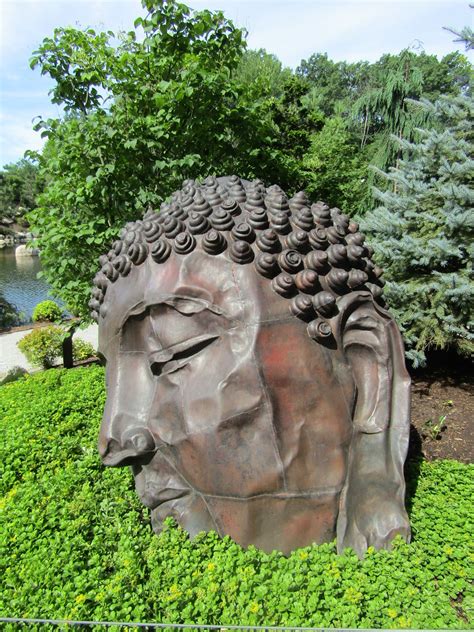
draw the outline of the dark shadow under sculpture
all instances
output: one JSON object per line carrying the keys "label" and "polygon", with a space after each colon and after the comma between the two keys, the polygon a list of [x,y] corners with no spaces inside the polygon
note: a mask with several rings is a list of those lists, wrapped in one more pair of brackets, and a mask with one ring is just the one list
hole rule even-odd
{"label": "dark shadow under sculpture", "polygon": [[295,548],[336,539],[339,552],[349,545],[361,556],[368,546],[387,547],[397,533],[409,540],[410,530],[405,508],[403,468],[409,437],[409,382],[400,334],[383,301],[381,272],[371,261],[371,252],[356,224],[338,209],[309,201],[303,191],[289,199],[277,185],[267,188],[259,181],[249,182],[233,178],[207,178],[202,184],[188,180],[157,213],[148,210],[143,220],[127,225],[108,254],[101,257],[90,306],[99,326],[99,348],[107,363],[107,401],[98,444],[104,465],[131,465],[140,499],[151,509],[153,529],[159,531],[166,516],[172,516],[192,535],[211,528],[245,546],[252,544],[268,552],[274,549],[287,553]]}

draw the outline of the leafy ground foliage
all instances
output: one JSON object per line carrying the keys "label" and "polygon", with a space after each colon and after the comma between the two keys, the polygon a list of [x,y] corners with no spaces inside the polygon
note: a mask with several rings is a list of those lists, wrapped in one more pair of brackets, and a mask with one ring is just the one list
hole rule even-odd
{"label": "leafy ground foliage", "polygon": [[288,559],[276,552],[269,555],[251,547],[245,551],[228,538],[220,539],[215,533],[203,534],[190,542],[183,531],[170,523],[158,539],[150,530],[148,511],[142,507],[135,494],[129,471],[102,468],[96,450],[96,438],[105,396],[102,368],[96,366],[72,371],[50,370],[0,387],[0,421],[3,440],[0,446],[0,616],[238,624],[259,624],[391,628],[472,628],[473,591],[471,582],[473,566],[471,500],[474,489],[473,467],[453,461],[412,463],[409,472],[409,507],[414,537],[410,546],[398,541],[391,552],[369,550],[362,562],[350,551],[338,557],[333,543],[296,550]]}

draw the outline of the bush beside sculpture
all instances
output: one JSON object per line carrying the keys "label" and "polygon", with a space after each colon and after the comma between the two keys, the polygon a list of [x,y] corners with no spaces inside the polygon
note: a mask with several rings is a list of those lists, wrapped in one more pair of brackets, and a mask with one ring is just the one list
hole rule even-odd
{"label": "bush beside sculpture", "polygon": [[[53,367],[62,356],[62,344],[67,334],[61,327],[54,325],[49,325],[34,330],[25,336],[17,343],[18,347],[33,366],[46,369]],[[95,355],[95,350],[91,344],[80,339],[73,340],[73,354],[74,360],[82,361]]]}
{"label": "bush beside sculpture", "polygon": [[64,337],[64,332],[60,327],[52,325],[39,328],[32,331],[21,339],[17,344],[18,347],[26,357],[29,363],[34,366],[46,369],[54,366],[55,362],[62,352],[62,344]]}
{"label": "bush beside sculpture", "polygon": [[92,344],[77,337],[73,342],[73,357],[75,361],[83,361],[95,356],[95,350]]}
{"label": "bush beside sculpture", "polygon": [[212,623],[391,628],[472,628],[473,591],[470,580],[470,501],[473,491],[473,467],[450,461],[420,464],[412,463],[409,472],[410,514],[415,541],[408,545],[397,542],[393,552],[369,550],[362,562],[350,551],[336,556],[334,543],[297,550],[287,558],[278,553],[265,554],[252,547],[245,551],[227,538],[221,539],[211,532],[190,541],[182,530],[169,525],[158,539],[149,528],[148,512],[136,497],[128,470],[102,469],[96,450],[96,438],[105,398],[102,368],[96,366],[72,371],[58,370],[41,373],[0,388],[0,422],[3,440],[0,446],[0,477],[2,513],[0,520],[0,616],[46,617],[78,619]]}

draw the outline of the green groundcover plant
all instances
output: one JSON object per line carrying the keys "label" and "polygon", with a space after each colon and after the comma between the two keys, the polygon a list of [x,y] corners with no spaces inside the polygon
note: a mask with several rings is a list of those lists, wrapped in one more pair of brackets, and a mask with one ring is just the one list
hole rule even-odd
{"label": "green groundcover plant", "polygon": [[58,370],[40,373],[0,387],[0,486],[0,616],[181,623],[294,625],[323,627],[412,628],[472,628],[473,597],[472,502],[474,482],[473,467],[453,461],[412,462],[409,468],[408,504],[414,539],[409,545],[397,540],[391,552],[369,550],[362,562],[349,550],[337,556],[334,543],[300,549],[285,557],[276,551],[268,555],[250,546],[246,551],[226,537],[222,540],[215,533],[201,534],[191,542],[182,530],[170,522],[158,538],[151,532],[148,511],[142,507],[133,490],[132,476],[127,469],[105,469],[101,464],[95,447],[105,396],[102,367],[95,366],[71,371]]}

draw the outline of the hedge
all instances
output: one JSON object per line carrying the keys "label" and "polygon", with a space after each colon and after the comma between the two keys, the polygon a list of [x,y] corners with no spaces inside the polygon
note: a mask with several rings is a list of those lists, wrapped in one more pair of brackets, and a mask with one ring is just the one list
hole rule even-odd
{"label": "hedge", "polygon": [[474,488],[473,466],[451,461],[413,462],[408,469],[409,485],[408,503],[414,537],[410,545],[397,541],[392,552],[369,550],[362,562],[349,550],[337,556],[334,543],[300,549],[285,557],[276,551],[268,555],[250,546],[246,551],[226,537],[222,540],[214,533],[201,534],[191,542],[183,531],[170,521],[159,538],[151,531],[148,510],[142,507],[134,492],[132,476],[128,469],[105,469],[101,464],[95,447],[105,397],[102,367],[95,366],[76,370],[49,370],[0,387],[0,498],[0,616],[181,623],[384,628],[472,628],[473,596],[472,500]]}

